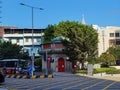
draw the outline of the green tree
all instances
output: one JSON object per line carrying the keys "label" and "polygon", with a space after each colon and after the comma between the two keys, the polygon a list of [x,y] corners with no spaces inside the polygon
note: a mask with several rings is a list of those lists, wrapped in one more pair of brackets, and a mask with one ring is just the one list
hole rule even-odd
{"label": "green tree", "polygon": [[21,49],[21,47],[20,46],[16,44],[12,44],[11,42],[2,42],[4,43],[0,43],[0,58],[4,59],[7,58],[11,58],[9,59],[14,58],[22,58],[23,56],[26,57],[26,54],[24,54],[20,53]]}
{"label": "green tree", "polygon": [[84,67],[84,61],[90,61],[94,59],[96,57],[97,53],[98,36],[97,32],[91,27],[93,26],[84,25],[80,23],[76,22],[73,22],[67,21],[65,22],[61,22],[59,23],[57,28],[58,28],[56,32],[55,33],[56,35],[60,33],[62,34],[60,35],[63,35],[66,39],[63,44],[64,44],[65,48],[65,51],[66,53],[69,57],[71,61],[73,61],[77,60],[81,62],[82,64],[83,69]]}
{"label": "green tree", "polygon": [[[64,47],[65,45],[65,50],[64,50],[67,55],[67,56],[71,59],[69,60],[73,62],[77,60],[81,62],[83,66],[84,61],[88,60],[89,61],[93,60],[96,57],[97,53],[98,36],[97,32],[91,27],[93,26],[84,25],[78,22],[72,21],[63,21],[61,22],[57,25],[54,25],[54,30],[53,28],[54,33],[53,34],[52,32],[53,36],[51,39],[55,37],[60,36],[60,35],[64,37],[66,39],[63,42]],[[45,32],[45,36],[47,35]],[[47,30],[46,31],[47,33]]]}
{"label": "green tree", "polygon": [[40,58],[36,58],[35,61],[35,66],[36,66],[40,67],[37,69],[40,71],[42,71],[42,59]]}
{"label": "green tree", "polygon": [[115,63],[115,57],[111,54],[108,52],[104,52],[106,53],[102,53],[100,57],[99,56],[98,60],[100,63],[108,66],[116,64]]}
{"label": "green tree", "polygon": [[116,60],[120,60],[120,46],[115,46],[117,47],[111,47],[106,51],[108,52],[114,56]]}
{"label": "green tree", "polygon": [[55,27],[52,25],[48,25],[48,26],[45,30],[44,34],[43,38],[44,36],[44,43],[50,43],[53,38],[55,37],[54,33],[55,31]]}

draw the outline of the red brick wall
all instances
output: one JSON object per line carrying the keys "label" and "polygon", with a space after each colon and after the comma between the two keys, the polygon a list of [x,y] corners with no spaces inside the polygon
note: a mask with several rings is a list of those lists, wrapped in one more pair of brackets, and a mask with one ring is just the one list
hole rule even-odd
{"label": "red brick wall", "polygon": [[[64,48],[64,47],[61,43],[57,43],[53,45],[55,49],[56,48]],[[43,47],[43,49],[49,49],[53,48],[51,44],[44,44]]]}
{"label": "red brick wall", "polygon": [[0,38],[2,38],[4,32],[4,28],[0,27]]}
{"label": "red brick wall", "polygon": [[51,48],[51,44],[44,44],[43,47],[43,49],[46,49]]}
{"label": "red brick wall", "polygon": [[55,44],[55,48],[64,48],[64,47],[61,43],[59,44]]}

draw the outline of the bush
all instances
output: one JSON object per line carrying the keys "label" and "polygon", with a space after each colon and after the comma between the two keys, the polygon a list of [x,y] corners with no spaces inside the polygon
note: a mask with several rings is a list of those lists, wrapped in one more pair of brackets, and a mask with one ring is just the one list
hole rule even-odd
{"label": "bush", "polygon": [[120,74],[120,69],[112,68],[97,68],[99,69],[94,69],[94,73],[101,73],[106,72],[108,74]]}
{"label": "bush", "polygon": [[41,58],[37,58],[36,60],[35,58],[35,64],[34,62],[35,66],[35,71],[42,71],[42,59]]}
{"label": "bush", "polygon": [[75,73],[78,73],[87,74],[87,70],[75,70]]}
{"label": "bush", "polygon": [[98,69],[94,69],[94,73],[101,73],[109,71],[110,68],[96,68]]}
{"label": "bush", "polygon": [[[96,73],[100,73],[113,74],[120,74],[120,69],[112,68],[96,68],[98,69],[94,69],[93,73],[96,74]],[[75,73],[87,74],[87,70],[75,70]]]}
{"label": "bush", "polygon": [[106,68],[104,67],[108,68],[109,66],[110,65],[103,63],[105,64],[101,64],[101,67]]}
{"label": "bush", "polygon": [[106,72],[108,74],[120,74],[120,70],[116,69],[115,70],[111,70]]}

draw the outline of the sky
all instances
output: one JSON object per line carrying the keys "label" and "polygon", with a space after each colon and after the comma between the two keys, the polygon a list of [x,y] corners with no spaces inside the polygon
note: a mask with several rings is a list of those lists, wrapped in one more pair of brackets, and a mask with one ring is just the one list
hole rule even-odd
{"label": "sky", "polygon": [[29,7],[24,6],[19,4],[22,3],[35,7],[43,8],[44,10],[35,9],[34,7],[33,18],[34,28],[45,28],[50,24],[52,25],[57,24],[62,21],[68,21],[66,20],[73,21],[81,22],[82,20],[83,15],[86,23],[86,24],[90,25],[93,24],[101,26],[99,27],[112,26],[116,26],[120,27],[120,0],[0,0],[1,1],[0,6],[3,8],[0,8],[1,13],[0,14],[0,26],[14,26],[20,28],[32,28],[32,9]]}

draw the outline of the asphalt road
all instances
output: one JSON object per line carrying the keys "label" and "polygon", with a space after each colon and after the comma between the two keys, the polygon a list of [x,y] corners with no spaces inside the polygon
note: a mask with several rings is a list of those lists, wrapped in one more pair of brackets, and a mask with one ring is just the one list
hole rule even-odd
{"label": "asphalt road", "polygon": [[6,78],[6,81],[0,86],[6,88],[9,90],[120,90],[120,83],[119,81],[115,81],[104,79],[92,78],[84,76],[75,75],[68,73],[58,73],[53,77],[55,78],[45,78],[41,79],[43,78],[31,79],[22,79],[10,78]]}

